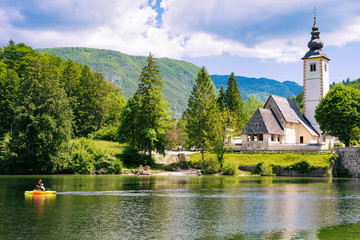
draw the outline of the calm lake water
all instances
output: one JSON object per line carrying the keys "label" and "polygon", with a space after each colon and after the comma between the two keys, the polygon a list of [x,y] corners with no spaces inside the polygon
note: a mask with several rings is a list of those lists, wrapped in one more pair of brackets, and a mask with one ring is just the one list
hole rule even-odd
{"label": "calm lake water", "polygon": [[[62,176],[0,176],[0,239],[360,239],[360,181],[345,179],[261,177],[223,177],[207,176],[197,177],[153,176]],[[57,196],[25,197],[24,191],[33,189],[40,177],[46,186],[58,192]]]}

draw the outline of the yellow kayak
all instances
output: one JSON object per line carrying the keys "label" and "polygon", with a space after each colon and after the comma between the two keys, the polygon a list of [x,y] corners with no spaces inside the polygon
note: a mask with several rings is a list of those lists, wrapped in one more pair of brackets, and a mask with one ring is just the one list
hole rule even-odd
{"label": "yellow kayak", "polygon": [[24,195],[25,194],[26,195],[43,195],[52,194],[56,194],[56,191],[42,191],[35,190],[31,191],[25,191]]}

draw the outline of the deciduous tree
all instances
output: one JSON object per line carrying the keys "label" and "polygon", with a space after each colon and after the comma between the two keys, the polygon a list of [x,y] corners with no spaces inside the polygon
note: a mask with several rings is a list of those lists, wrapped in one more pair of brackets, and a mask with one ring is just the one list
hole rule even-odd
{"label": "deciduous tree", "polygon": [[315,120],[319,123],[321,131],[325,134],[336,137],[347,146],[349,146],[351,141],[359,139],[360,135],[360,91],[356,89],[350,88],[341,84],[336,86],[328,92],[326,96],[321,100],[315,111]]}
{"label": "deciduous tree", "polygon": [[44,55],[33,59],[33,62],[28,66],[27,70],[24,74],[24,78],[20,88],[21,93],[16,112],[13,135],[9,144],[10,155],[8,159],[12,173],[53,173],[61,170],[60,155],[66,150],[66,146],[70,138],[72,129],[72,111],[65,93],[63,89],[59,87],[58,77],[58,73],[56,68],[51,61],[49,56]]}

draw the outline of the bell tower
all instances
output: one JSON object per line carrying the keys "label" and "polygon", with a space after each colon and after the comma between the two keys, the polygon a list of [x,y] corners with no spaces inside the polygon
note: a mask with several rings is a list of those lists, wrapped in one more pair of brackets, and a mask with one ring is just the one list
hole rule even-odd
{"label": "bell tower", "polygon": [[319,127],[319,125],[316,121],[314,116],[316,107],[319,103],[320,99],[325,96],[329,89],[329,68],[328,63],[330,60],[323,51],[322,48],[324,45],[319,36],[320,34],[319,29],[316,23],[316,17],[314,17],[314,23],[311,34],[311,39],[308,44],[309,50],[302,59],[303,61],[303,80],[304,102],[304,114],[311,124],[320,135],[322,133]]}

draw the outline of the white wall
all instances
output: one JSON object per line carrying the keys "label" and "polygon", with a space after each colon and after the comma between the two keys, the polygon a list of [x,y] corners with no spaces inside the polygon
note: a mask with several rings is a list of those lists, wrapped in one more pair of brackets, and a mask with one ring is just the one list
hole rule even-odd
{"label": "white wall", "polygon": [[296,137],[295,124],[293,123],[286,123],[285,134],[285,143],[287,144],[292,143],[290,144],[295,144],[296,142]]}
{"label": "white wall", "polygon": [[[325,96],[329,89],[329,65],[327,60],[323,58],[318,58],[314,59],[305,59],[304,62],[304,114],[314,128],[320,133],[321,133],[319,126],[316,121],[314,116],[316,107],[321,99],[321,98]],[[310,64],[314,63],[316,64],[316,71],[311,71]]]}

